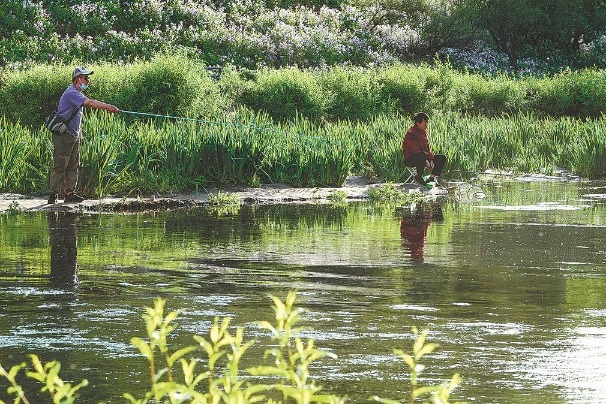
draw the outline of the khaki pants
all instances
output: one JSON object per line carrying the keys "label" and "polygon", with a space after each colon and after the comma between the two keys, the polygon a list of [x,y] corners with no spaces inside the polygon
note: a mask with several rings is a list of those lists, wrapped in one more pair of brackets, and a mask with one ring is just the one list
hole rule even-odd
{"label": "khaki pants", "polygon": [[81,144],[81,139],[73,137],[67,133],[60,135],[52,134],[52,140],[54,148],[53,157],[53,167],[51,171],[50,182],[50,192],[58,194],[67,194],[75,191],[78,179],[78,173],[80,161],[80,157],[79,152]]}

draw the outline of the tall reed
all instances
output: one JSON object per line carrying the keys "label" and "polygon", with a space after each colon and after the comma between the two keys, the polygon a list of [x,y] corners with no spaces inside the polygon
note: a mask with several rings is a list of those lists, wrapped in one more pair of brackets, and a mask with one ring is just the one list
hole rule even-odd
{"label": "tall reed", "polygon": [[31,130],[19,124],[9,123],[6,118],[0,117],[0,192],[11,192],[34,193],[43,189],[48,180],[48,176],[52,154],[52,147],[50,143],[50,135],[39,131],[40,135],[33,135]]}
{"label": "tall reed", "polygon": [[[381,115],[368,122],[345,122],[318,124],[300,118],[288,124],[274,124],[268,116],[243,109],[230,114],[218,115],[215,121],[195,121],[143,120],[126,123],[121,116],[111,116],[102,112],[90,112],[85,116],[82,155],[81,186],[88,195],[97,195],[194,190],[209,184],[233,184],[286,183],[296,186],[339,186],[352,174],[375,175],[386,181],[396,182],[403,179],[401,143],[403,135],[413,122],[409,118],[393,115]],[[497,118],[479,117],[464,117],[454,113],[432,114],[430,125],[430,141],[433,151],[446,154],[448,161],[444,176],[454,176],[457,171],[480,172],[489,168],[534,173],[553,173],[558,166],[586,177],[596,178],[606,176],[606,118],[583,121],[571,118],[540,119],[531,114]],[[50,133],[42,128],[34,130],[0,119],[0,192],[46,193],[52,154]]]}

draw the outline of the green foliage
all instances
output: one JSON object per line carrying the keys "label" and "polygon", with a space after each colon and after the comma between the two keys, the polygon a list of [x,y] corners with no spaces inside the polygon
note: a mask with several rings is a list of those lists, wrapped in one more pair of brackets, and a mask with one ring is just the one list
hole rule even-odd
{"label": "green foliage", "polygon": [[389,98],[383,98],[381,91],[381,84],[374,75],[369,75],[366,71],[359,69],[338,67],[326,71],[320,75],[319,80],[326,93],[331,95],[326,112],[327,118],[333,120],[359,120],[366,121],[382,113],[387,113],[392,111]]}
{"label": "green foliage", "polygon": [[[113,116],[103,112],[87,113],[84,122],[84,140],[81,152],[82,168],[80,178],[82,190],[89,195],[125,194],[147,192],[179,192],[198,189],[209,184],[237,184],[286,183],[295,186],[341,186],[349,175],[367,175],[380,178],[382,182],[401,182],[404,176],[401,147],[402,137],[412,123],[410,119],[398,116],[381,116],[370,122],[342,122],[319,125],[300,119],[287,126],[274,126],[267,116],[241,111],[237,115],[223,116],[216,122],[165,122],[157,124],[148,121],[124,122],[120,116]],[[448,160],[444,177],[455,171],[480,172],[489,169],[550,174],[559,166],[579,175],[596,178],[606,175],[606,118],[583,120],[570,118],[542,119],[534,115],[516,115],[508,117],[463,117],[457,113],[436,114],[432,115],[429,131],[432,150],[446,155]],[[49,132],[43,128],[33,130],[0,118],[0,191],[33,194],[46,193],[53,151]]]}
{"label": "green foliage", "polygon": [[312,120],[317,121],[324,115],[328,101],[315,76],[311,73],[293,69],[261,71],[255,82],[245,89],[242,95],[242,103],[250,108],[266,112],[274,119],[280,121],[294,120],[300,115]]}
{"label": "green foliage", "polygon": [[[142,404],[150,402],[165,403],[195,402],[200,403],[249,403],[260,402],[283,403],[344,403],[346,398],[326,393],[312,380],[311,371],[314,364],[323,358],[336,356],[316,347],[313,339],[305,340],[300,336],[302,329],[299,325],[303,309],[295,306],[296,292],[290,291],[284,301],[272,295],[275,322],[262,321],[257,324],[270,333],[270,340],[262,361],[268,363],[242,369],[242,359],[256,340],[244,341],[244,329],[238,326],[234,331],[230,330],[230,318],[215,319],[206,337],[198,336],[193,337],[197,344],[172,350],[170,341],[177,327],[178,311],[165,312],[166,301],[161,298],[155,299],[153,307],[146,307],[143,319],[145,323],[146,338],[132,337],[131,344],[138,349],[149,365],[149,387],[140,399],[127,392],[122,396],[130,403]],[[24,362],[14,366],[8,371],[0,364],[0,375],[9,382],[8,394],[15,397],[14,403],[29,403],[24,390],[17,378],[22,369],[27,377],[42,384],[41,392],[47,392],[54,403],[74,403],[78,397],[77,392],[88,384],[86,379],[74,386],[63,381],[59,376],[61,365],[56,360],[43,364],[36,355],[30,355],[32,366],[31,371]],[[448,404],[451,393],[461,381],[459,374],[455,374],[449,384],[438,386],[419,386],[419,376],[423,368],[420,362],[425,355],[434,351],[438,345],[426,342],[427,330],[420,333],[413,327],[415,338],[412,356],[396,349],[394,353],[402,358],[411,371],[409,403],[413,403],[418,398],[430,395],[432,403]],[[376,402],[393,403],[397,401],[375,398]],[[204,360],[200,358],[200,352],[205,356]]]}
{"label": "green foliage", "polygon": [[604,107],[606,100],[606,95],[600,89],[606,82],[606,72],[599,70],[585,70],[577,72],[566,71],[559,74],[550,79],[540,78],[527,80],[530,88],[529,92],[534,95],[530,104],[533,110],[551,116],[600,117],[604,112]]}
{"label": "green foliage", "polygon": [[606,16],[604,2],[579,0],[555,0],[547,2],[490,0],[439,1],[405,0],[252,0],[248,1],[132,0],[106,0],[82,2],[42,0],[36,1],[6,0],[0,3],[0,66],[22,67],[50,60],[67,63],[77,60],[86,63],[110,60],[125,63],[151,58],[159,52],[185,50],[210,64],[233,64],[241,67],[258,68],[262,66],[320,68],[339,65],[356,66],[381,65],[395,61],[421,61],[431,59],[436,53],[456,47],[460,49],[478,40],[491,41],[491,46],[506,54],[514,71],[518,69],[520,59],[525,56],[539,58],[551,65],[556,58],[565,66],[590,66],[596,62],[603,64],[600,45]]}
{"label": "green foliage", "polygon": [[[218,81],[210,78],[204,65],[182,52],[159,55],[150,60],[123,65],[105,63],[87,66],[96,71],[86,96],[114,104],[124,110],[180,116],[200,117],[211,120],[222,115],[232,115],[245,111],[266,115],[279,122],[295,122],[301,119],[316,122],[337,122],[343,120],[369,122],[383,115],[409,116],[421,110],[429,112],[457,112],[466,115],[500,116],[533,113],[540,117],[574,116],[579,118],[598,117],[605,111],[606,99],[601,89],[606,83],[606,73],[595,68],[575,72],[567,71],[551,77],[533,77],[517,78],[505,75],[486,77],[476,74],[458,72],[446,63],[413,66],[400,64],[365,69],[341,68],[318,71],[303,71],[295,69],[264,70],[249,72],[226,68]],[[3,70],[0,74],[0,95],[4,101],[0,107],[0,114],[12,122],[20,122],[31,127],[39,127],[47,115],[56,108],[60,96],[69,84],[73,66],[44,65],[22,70]]]}
{"label": "green foliage", "polygon": [[265,321],[258,323],[262,328],[271,332],[271,339],[277,345],[265,351],[265,357],[273,358],[271,365],[254,367],[246,370],[252,375],[257,376],[278,378],[279,382],[269,388],[266,398],[272,396],[271,392],[276,391],[281,397],[281,402],[289,402],[293,400],[299,403],[317,402],[330,403],[343,403],[344,399],[333,395],[319,394],[322,389],[311,380],[310,367],[318,360],[326,356],[337,357],[315,347],[313,339],[304,340],[298,335],[302,329],[296,326],[300,319],[301,309],[293,306],[297,295],[291,290],[283,303],[278,297],[271,296],[274,303],[275,325]]}
{"label": "green foliage", "polygon": [[[300,321],[300,309],[294,307],[295,293],[291,291],[284,302],[273,296],[276,325],[266,321],[261,322],[260,326],[270,332],[277,347],[266,350],[265,356],[274,358],[271,365],[254,367],[245,370],[250,375],[263,377],[258,379],[243,376],[240,361],[255,341],[244,342],[244,330],[238,327],[233,334],[229,330],[230,318],[215,319],[207,337],[193,336],[199,346],[188,346],[171,352],[168,342],[169,335],[177,328],[174,322],[178,316],[177,312],[164,313],[165,300],[157,298],[153,308],[147,308],[144,317],[148,340],[135,337],[131,341],[149,362],[150,374],[150,388],[141,400],[129,394],[123,395],[130,403],[165,402],[182,402],[187,401],[211,403],[222,402],[228,403],[233,402],[248,403],[273,401],[275,391],[283,398],[280,402],[288,402],[292,399],[300,403],[327,402],[334,403],[343,402],[339,397],[320,393],[321,389],[311,380],[309,366],[329,354],[314,347],[313,340],[304,341],[297,335],[299,329],[294,326]],[[195,357],[188,359],[184,357],[200,348],[206,354],[205,370],[195,371],[201,361]],[[259,383],[256,380],[266,380],[266,376],[273,376],[274,384]]]}
{"label": "green foliage", "polygon": [[7,119],[13,122],[20,122],[26,125],[35,126],[41,125],[45,117],[57,108],[59,99],[64,90],[71,82],[71,73],[73,69],[61,66],[47,65],[43,65],[25,70],[5,70],[0,73],[0,97],[3,101],[0,110]]}
{"label": "green foliage", "polygon": [[240,209],[242,203],[240,197],[236,194],[219,191],[215,194],[208,194],[209,202],[211,210],[220,215],[233,214],[237,214]]}
{"label": "green foliage", "polygon": [[381,95],[384,100],[392,102],[396,110],[403,113],[412,114],[423,109],[427,103],[427,95],[424,90],[424,78],[429,66],[415,66],[397,64],[395,65],[380,69],[377,73],[377,80],[380,84]]}
{"label": "green foliage", "polygon": [[330,193],[327,198],[330,203],[336,206],[343,206],[347,204],[347,199],[348,195],[346,191],[342,190],[335,190]]}
{"label": "green foliage", "polygon": [[421,192],[406,193],[402,192],[394,183],[386,183],[368,190],[368,196],[370,201],[376,203],[385,203],[389,204],[393,203],[402,205],[417,202],[422,196]]}
{"label": "green foliage", "polygon": [[[439,404],[448,404],[452,391],[461,383],[462,379],[458,373],[454,374],[449,383],[443,384],[439,386],[419,386],[419,377],[425,367],[420,363],[422,358],[426,355],[431,353],[439,346],[434,343],[426,343],[428,330],[424,330],[420,333],[417,328],[413,326],[412,330],[415,337],[413,345],[413,355],[410,355],[399,349],[395,349],[394,353],[403,359],[410,371],[410,390],[407,402],[412,404],[419,398],[430,395],[430,403]],[[384,399],[374,396],[375,400],[385,404],[397,404],[401,402],[397,401]]]}
{"label": "green foliage", "polygon": [[41,392],[48,392],[52,402],[56,404],[69,404],[75,402],[78,396],[77,391],[88,385],[88,381],[85,379],[75,386],[62,380],[59,376],[61,365],[58,361],[53,361],[46,363],[41,362],[37,355],[31,354],[30,357],[32,366],[30,369],[26,363],[22,363],[14,366],[8,371],[0,364],[0,375],[7,379],[10,385],[7,389],[8,394],[16,396],[14,402],[18,404],[22,402],[26,404],[30,403],[26,396],[25,392],[18,382],[17,377],[23,369],[27,378],[32,379],[38,382],[42,385]]}
{"label": "green foliage", "polygon": [[0,192],[30,193],[42,190],[47,186],[47,176],[49,172],[52,158],[52,147],[50,143],[50,133],[43,132],[45,136],[33,136],[31,131],[22,125],[9,123],[5,118],[0,118]]}
{"label": "green foliage", "polygon": [[5,214],[10,215],[17,215],[23,212],[23,209],[17,201],[14,201],[10,203],[8,207],[5,211]]}
{"label": "green foliage", "polygon": [[94,67],[95,72],[93,84],[96,91],[89,94],[93,97],[112,103],[125,110],[172,115],[189,115],[207,113],[218,104],[222,102],[218,94],[218,90],[206,73],[205,66],[182,54],[172,54],[158,55],[148,62],[141,62],[122,67],[105,64],[98,68]]}
{"label": "green foliage", "polygon": [[240,206],[241,202],[240,198],[236,194],[219,191],[215,194],[209,194],[209,201],[210,205],[217,206]]}

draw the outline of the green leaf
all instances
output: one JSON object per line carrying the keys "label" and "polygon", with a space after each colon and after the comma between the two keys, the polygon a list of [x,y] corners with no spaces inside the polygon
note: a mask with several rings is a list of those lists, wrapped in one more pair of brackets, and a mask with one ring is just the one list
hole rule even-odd
{"label": "green leaf", "polygon": [[190,346],[183,348],[176,351],[172,354],[169,357],[167,361],[170,368],[171,367],[172,367],[175,362],[182,357],[187,354],[195,350],[196,350],[197,347],[193,346]]}
{"label": "green leaf", "polygon": [[416,367],[416,363],[412,356],[405,354],[403,354],[402,357],[404,361],[411,370],[414,370]]}
{"label": "green leaf", "polygon": [[282,369],[270,366],[258,366],[256,367],[249,368],[245,370],[250,374],[254,376],[279,376],[286,377],[288,376],[288,372]]}
{"label": "green leaf", "polygon": [[27,363],[23,362],[19,364],[12,367],[8,373],[9,379],[14,380],[14,379],[19,372],[21,370],[25,368]]}
{"label": "green leaf", "polygon": [[418,360],[426,354],[433,352],[439,345],[434,343],[430,343],[423,346],[420,351],[416,353],[415,358]]}
{"label": "green leaf", "polygon": [[141,353],[149,360],[151,361],[153,358],[153,354],[152,350],[148,344],[142,339],[138,337],[135,337],[131,338],[131,344],[137,348],[138,348]]}
{"label": "green leaf", "polygon": [[33,364],[34,368],[38,373],[45,374],[45,372],[41,363],[38,357],[35,354],[31,354],[29,355],[32,361],[32,366]]}
{"label": "green leaf", "polygon": [[439,387],[433,386],[427,386],[423,387],[420,387],[414,390],[413,395],[414,398],[417,398],[421,396],[429,393],[434,392],[439,390]]}
{"label": "green leaf", "polygon": [[413,351],[415,355],[415,357],[420,350],[421,350],[424,345],[427,333],[427,330],[425,330],[419,335],[418,335],[414,343],[413,347]]}

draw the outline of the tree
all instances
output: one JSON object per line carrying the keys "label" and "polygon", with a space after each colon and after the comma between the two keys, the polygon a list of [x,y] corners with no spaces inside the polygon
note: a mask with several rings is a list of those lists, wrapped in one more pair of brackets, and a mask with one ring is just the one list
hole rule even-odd
{"label": "tree", "polygon": [[463,7],[468,18],[470,18],[473,24],[487,31],[494,42],[498,50],[507,54],[511,66],[514,71],[518,70],[518,60],[525,50],[538,43],[542,30],[542,22],[548,18],[540,3],[534,0],[464,0]]}
{"label": "tree", "polygon": [[544,7],[548,20],[544,27],[544,36],[549,45],[543,49],[553,49],[560,50],[572,60],[574,60],[580,51],[582,45],[590,43],[598,38],[603,34],[606,29],[606,0],[554,0],[550,1],[544,1]]}

